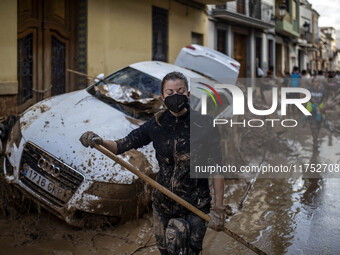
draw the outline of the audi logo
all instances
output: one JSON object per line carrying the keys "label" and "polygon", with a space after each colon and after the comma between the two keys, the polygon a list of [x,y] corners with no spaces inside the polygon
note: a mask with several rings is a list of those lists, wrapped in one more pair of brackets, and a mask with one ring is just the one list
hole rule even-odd
{"label": "audi logo", "polygon": [[56,166],[52,163],[42,156],[41,156],[38,162],[37,166],[43,170],[54,176],[58,176],[60,173],[60,168]]}

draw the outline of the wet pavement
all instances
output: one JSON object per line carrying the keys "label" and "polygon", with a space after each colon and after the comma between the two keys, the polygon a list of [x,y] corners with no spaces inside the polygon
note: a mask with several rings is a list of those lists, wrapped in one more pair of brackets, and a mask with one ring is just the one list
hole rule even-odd
{"label": "wet pavement", "polygon": [[[247,180],[226,180],[226,202],[232,206],[237,213],[228,220],[226,226],[231,230],[269,254],[340,254],[340,178],[309,178],[300,177],[287,179],[257,179],[241,210],[237,212],[237,205],[242,199],[248,184]],[[24,215],[14,219],[0,217],[0,254],[146,254],[159,254],[155,246],[155,240],[152,234],[152,213],[145,214],[139,221],[132,221],[120,226],[94,230],[78,230],[68,226],[53,216],[43,212],[38,221],[37,214],[29,215]],[[289,157],[269,158],[267,163],[290,162],[340,164],[340,136],[335,136],[325,129],[321,130],[319,151],[313,153],[313,146],[309,128],[298,127],[285,134],[295,151]],[[203,254],[255,254],[244,247],[222,232],[218,232],[208,229],[203,245]]]}
{"label": "wet pavement", "polygon": [[[247,240],[269,254],[340,254],[340,178],[305,178],[301,177],[286,179],[257,179],[241,211],[231,217],[227,225],[233,231],[241,235]],[[289,131],[286,135],[292,142],[292,147],[298,148],[292,156],[283,159],[273,158],[268,163],[276,164],[280,161],[305,163],[340,164],[340,138],[330,134],[325,128],[321,130],[319,142],[319,151],[313,152],[312,138],[308,126],[304,129],[300,128]],[[222,233],[211,231],[205,239],[205,254],[254,254],[250,251],[242,248],[235,242],[226,241],[227,237]]]}

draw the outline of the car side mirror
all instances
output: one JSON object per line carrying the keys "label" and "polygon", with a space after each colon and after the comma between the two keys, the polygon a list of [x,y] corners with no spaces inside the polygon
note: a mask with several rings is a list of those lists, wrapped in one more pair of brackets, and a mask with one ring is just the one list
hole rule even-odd
{"label": "car side mirror", "polygon": [[99,73],[101,74],[98,74],[94,80],[95,84],[96,83],[103,79],[104,77],[104,73]]}

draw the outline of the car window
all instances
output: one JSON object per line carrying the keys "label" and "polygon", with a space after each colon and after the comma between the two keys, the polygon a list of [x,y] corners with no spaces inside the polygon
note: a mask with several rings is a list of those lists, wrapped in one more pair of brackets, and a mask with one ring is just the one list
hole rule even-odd
{"label": "car window", "polygon": [[101,81],[90,87],[87,91],[100,100],[132,117],[145,120],[151,118],[163,105],[159,98],[161,82],[160,80],[145,73],[129,67],[127,67],[106,77]]}
{"label": "car window", "polygon": [[137,70],[130,67],[127,67],[121,70],[120,70],[105,78],[105,81],[109,81],[116,84],[125,85],[138,89],[138,90],[158,95],[160,94],[160,90],[161,82],[160,80],[140,71]]}

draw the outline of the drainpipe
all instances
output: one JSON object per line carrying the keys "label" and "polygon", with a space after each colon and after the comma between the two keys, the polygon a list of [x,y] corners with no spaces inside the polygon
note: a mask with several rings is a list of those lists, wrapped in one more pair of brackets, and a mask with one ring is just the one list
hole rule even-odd
{"label": "drainpipe", "polygon": [[233,58],[234,57],[233,54],[233,47],[232,47],[234,39],[233,41],[232,25],[228,25],[227,36],[227,55]]}
{"label": "drainpipe", "polygon": [[262,47],[261,53],[262,51],[262,55],[261,57],[262,61],[261,65],[263,69],[264,74],[266,75],[266,74],[269,69],[268,56],[268,41],[267,34],[263,32],[262,33],[262,43],[261,47]]}

